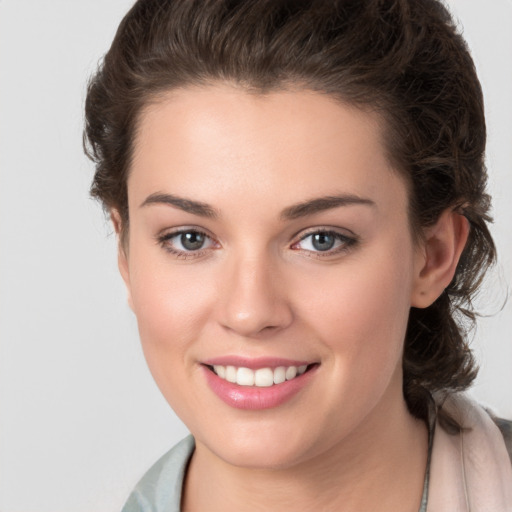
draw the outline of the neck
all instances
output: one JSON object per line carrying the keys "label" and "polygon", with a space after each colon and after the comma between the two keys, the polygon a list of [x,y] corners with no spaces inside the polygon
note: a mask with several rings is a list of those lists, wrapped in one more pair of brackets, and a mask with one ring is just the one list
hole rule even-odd
{"label": "neck", "polygon": [[204,510],[227,512],[241,510],[248,511],[288,511],[335,510],[354,511],[367,510],[392,511],[401,510],[415,512],[419,509],[426,467],[428,436],[425,424],[410,415],[403,400],[388,400],[384,398],[357,431],[341,441],[326,452],[284,469],[257,469],[234,466],[220,459],[205,446],[198,442],[190,464],[184,489],[182,508],[185,512],[192,512]]}

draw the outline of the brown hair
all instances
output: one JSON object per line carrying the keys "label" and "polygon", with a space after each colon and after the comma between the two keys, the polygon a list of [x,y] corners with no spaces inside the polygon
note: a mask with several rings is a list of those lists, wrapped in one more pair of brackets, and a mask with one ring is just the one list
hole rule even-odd
{"label": "brown hair", "polygon": [[452,282],[438,300],[427,309],[411,309],[404,351],[404,396],[413,415],[425,417],[428,392],[466,389],[476,375],[476,367],[467,343],[467,333],[475,318],[471,300],[486,270],[495,258],[494,244],[487,227],[490,202],[485,192],[486,178],[484,155],[486,135],[482,94],[471,56],[449,13],[439,0],[138,0],[122,21],[111,47],[89,85],[86,102],[86,122],[84,140],[87,155],[97,164],[91,194],[100,199],[107,210],[115,209],[120,213],[124,230],[128,226],[127,179],[140,111],[167,89],[226,80],[257,93],[297,87],[325,93],[350,104],[378,111],[385,123],[389,158],[409,185],[411,230],[421,236],[422,228],[433,224],[447,207],[455,209],[470,221],[470,234]]}

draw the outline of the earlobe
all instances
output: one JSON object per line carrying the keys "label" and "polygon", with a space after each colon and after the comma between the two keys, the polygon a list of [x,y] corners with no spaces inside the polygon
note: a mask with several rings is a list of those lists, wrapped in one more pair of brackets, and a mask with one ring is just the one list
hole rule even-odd
{"label": "earlobe", "polygon": [[452,280],[458,263],[469,234],[469,223],[464,216],[449,209],[443,212],[434,226],[427,229],[418,256],[415,271],[415,280],[412,292],[411,303],[412,307],[424,308],[430,306],[442,293]]}
{"label": "earlobe", "polygon": [[121,216],[116,209],[111,209],[111,218],[117,238],[118,246],[118,267],[127,290],[127,299],[129,305],[133,312],[133,304],[131,294],[130,276],[127,250],[122,240],[122,231],[123,229]]}

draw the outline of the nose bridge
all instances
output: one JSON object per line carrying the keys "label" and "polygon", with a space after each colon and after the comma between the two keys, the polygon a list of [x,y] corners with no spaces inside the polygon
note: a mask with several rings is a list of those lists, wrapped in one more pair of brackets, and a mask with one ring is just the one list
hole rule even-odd
{"label": "nose bridge", "polygon": [[289,324],[292,318],[292,313],[286,295],[286,291],[282,284],[279,274],[279,262],[267,251],[249,255],[247,250],[244,254],[233,255],[226,263],[226,269],[223,278],[221,305],[221,323],[227,328],[244,336],[254,336],[263,332],[282,328]]}

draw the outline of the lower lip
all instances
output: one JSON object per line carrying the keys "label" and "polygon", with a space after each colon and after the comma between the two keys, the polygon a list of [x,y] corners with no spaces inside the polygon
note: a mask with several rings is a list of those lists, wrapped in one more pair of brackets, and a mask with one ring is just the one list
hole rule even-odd
{"label": "lower lip", "polygon": [[239,409],[252,410],[259,410],[277,407],[285,403],[302,390],[308,383],[311,379],[317,368],[316,364],[306,372],[301,375],[283,383],[267,387],[241,386],[227,381],[219,377],[207,367],[203,366],[203,368],[208,385],[217,396],[227,404],[232,407]]}

